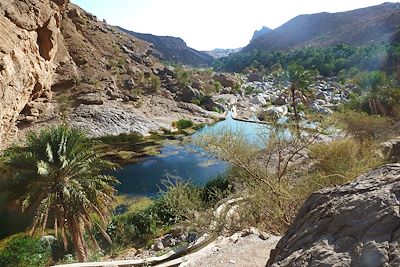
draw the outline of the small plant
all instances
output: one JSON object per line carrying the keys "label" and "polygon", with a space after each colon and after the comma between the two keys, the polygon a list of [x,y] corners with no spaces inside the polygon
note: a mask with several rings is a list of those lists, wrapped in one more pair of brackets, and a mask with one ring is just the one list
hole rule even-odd
{"label": "small plant", "polygon": [[159,90],[161,86],[161,82],[159,77],[157,75],[151,74],[149,78],[151,87],[153,91],[157,91]]}
{"label": "small plant", "polygon": [[181,119],[175,122],[173,122],[173,126],[180,130],[182,130],[193,127],[194,125],[193,121],[185,119]]}
{"label": "small plant", "polygon": [[214,84],[214,85],[215,92],[220,92],[221,91],[223,87],[219,81],[215,81]]}

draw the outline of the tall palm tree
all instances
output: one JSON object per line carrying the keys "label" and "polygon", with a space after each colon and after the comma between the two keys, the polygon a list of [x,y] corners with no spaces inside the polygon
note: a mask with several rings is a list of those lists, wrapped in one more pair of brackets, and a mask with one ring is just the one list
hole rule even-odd
{"label": "tall palm tree", "polygon": [[35,214],[31,230],[31,234],[39,228],[43,231],[50,221],[54,226],[56,236],[61,236],[65,248],[67,248],[67,230],[70,235],[79,261],[86,261],[89,253],[89,248],[84,236],[89,237],[94,249],[100,249],[93,233],[95,229],[101,232],[106,239],[111,242],[110,238],[104,230],[109,214],[109,208],[116,191],[113,186],[117,182],[116,178],[104,174],[117,168],[113,163],[102,159],[93,141],[89,140],[82,131],[62,125],[44,129],[39,134],[31,133],[26,140],[25,146],[12,148],[5,152],[6,166],[10,173],[9,186],[10,195],[22,205],[22,210],[34,210]]}
{"label": "tall palm tree", "polygon": [[291,105],[293,109],[294,114],[297,127],[299,124],[299,120],[300,120],[297,109],[296,101],[296,95],[298,94],[302,97],[306,97],[310,94],[310,89],[309,85],[316,73],[315,71],[305,70],[304,67],[295,63],[293,63],[288,65],[287,69],[284,74],[286,82],[290,83],[289,84],[289,89],[291,97]]}

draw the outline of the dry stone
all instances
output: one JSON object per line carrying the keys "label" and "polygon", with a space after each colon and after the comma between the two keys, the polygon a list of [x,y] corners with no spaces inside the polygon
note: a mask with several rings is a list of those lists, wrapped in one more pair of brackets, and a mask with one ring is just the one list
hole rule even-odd
{"label": "dry stone", "polygon": [[400,266],[400,214],[399,210],[400,200],[400,164],[390,164],[371,171],[357,178],[354,182],[334,188],[322,190],[310,196],[298,213],[294,222],[272,253],[267,265],[272,267],[321,266],[351,266],[357,267]]}

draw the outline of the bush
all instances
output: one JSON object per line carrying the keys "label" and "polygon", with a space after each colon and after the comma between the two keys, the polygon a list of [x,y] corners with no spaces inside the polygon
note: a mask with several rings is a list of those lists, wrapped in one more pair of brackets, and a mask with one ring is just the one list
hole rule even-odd
{"label": "bush", "polygon": [[227,176],[228,175],[219,175],[214,178],[208,181],[204,188],[203,187],[203,191],[201,195],[202,201],[208,205],[208,206],[212,206],[214,205],[219,201],[226,197],[232,193],[232,186]]}
{"label": "bush", "polygon": [[9,267],[33,267],[48,266],[51,262],[52,249],[50,245],[42,242],[40,240],[38,237],[31,237],[24,234],[20,234],[15,236],[14,236],[7,240],[5,242],[0,248],[0,266]]}
{"label": "bush", "polygon": [[161,86],[161,82],[159,77],[153,74],[151,74],[150,78],[150,82],[151,88],[155,91],[159,90]]}
{"label": "bush", "polygon": [[371,140],[378,139],[388,133],[391,127],[391,122],[388,118],[375,115],[369,115],[365,113],[352,111],[347,111],[337,115],[339,122],[346,132],[350,134],[360,141],[367,140]]}
{"label": "bush", "polygon": [[114,216],[112,221],[107,230],[110,235],[115,242],[117,246],[125,246],[135,244],[141,246],[145,245],[149,241],[166,231],[173,225],[178,222],[194,218],[195,213],[200,210],[204,206],[201,200],[201,196],[202,188],[178,180],[174,182],[168,181],[164,182],[164,191],[158,199],[154,200],[151,204],[132,211],[129,211],[123,214]]}
{"label": "bush", "polygon": [[353,139],[345,139],[341,140],[337,140],[327,144],[323,143],[314,144],[310,149],[310,157],[316,161],[315,166],[314,178],[316,178],[319,184],[323,187],[335,186],[349,181],[361,174],[384,163],[384,159],[376,153],[377,150],[374,144],[370,141],[365,143],[361,143]]}
{"label": "bush", "polygon": [[179,129],[180,130],[186,129],[194,126],[194,123],[190,120],[185,119],[181,119],[175,122],[173,122],[173,126]]}

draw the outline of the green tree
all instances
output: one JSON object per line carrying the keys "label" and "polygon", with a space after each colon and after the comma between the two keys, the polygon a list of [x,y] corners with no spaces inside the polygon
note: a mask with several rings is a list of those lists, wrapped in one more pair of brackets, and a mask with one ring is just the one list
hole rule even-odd
{"label": "green tree", "polygon": [[389,98],[390,90],[387,88],[391,88],[391,83],[385,73],[380,71],[373,71],[371,72],[365,72],[359,73],[355,79],[355,81],[363,90],[364,96],[368,104],[371,113],[375,115],[382,115],[386,116],[393,115],[393,109],[391,105],[389,105]]}
{"label": "green tree", "polygon": [[287,67],[287,69],[285,72],[285,79],[289,84],[289,89],[291,96],[291,105],[293,109],[294,114],[297,127],[299,124],[299,120],[300,120],[297,109],[296,101],[296,95],[300,95],[301,97],[305,97],[309,94],[310,90],[309,85],[313,78],[317,74],[313,71],[305,70],[303,66],[293,63]]}
{"label": "green tree", "polygon": [[[79,261],[86,261],[89,253],[89,248],[84,236],[89,237],[94,249],[98,250],[99,246],[94,236],[94,230],[99,230],[110,243],[111,240],[104,230],[109,214],[109,208],[116,191],[113,186],[117,182],[116,178],[104,174],[116,169],[115,165],[109,161],[103,160],[94,143],[86,137],[82,131],[62,125],[43,129],[39,134],[31,133],[27,138],[25,146],[11,148],[5,152],[7,172],[10,176],[8,189],[12,198],[20,203],[23,211],[33,209],[35,213],[31,230],[32,235],[38,228],[43,230],[51,221],[57,236],[61,236],[65,249],[67,245],[67,231],[69,232]],[[100,219],[95,219],[96,215]]]}

